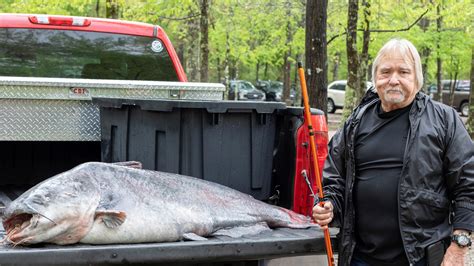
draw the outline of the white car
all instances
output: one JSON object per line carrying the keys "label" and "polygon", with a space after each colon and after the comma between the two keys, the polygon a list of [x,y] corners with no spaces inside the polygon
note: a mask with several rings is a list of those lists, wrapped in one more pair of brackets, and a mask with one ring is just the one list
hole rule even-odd
{"label": "white car", "polygon": [[[334,113],[337,109],[341,109],[344,107],[345,95],[345,89],[347,82],[347,80],[337,80],[329,84],[328,89],[327,112],[330,113]],[[372,88],[372,83],[368,81],[367,84],[367,88],[368,90],[371,86]]]}

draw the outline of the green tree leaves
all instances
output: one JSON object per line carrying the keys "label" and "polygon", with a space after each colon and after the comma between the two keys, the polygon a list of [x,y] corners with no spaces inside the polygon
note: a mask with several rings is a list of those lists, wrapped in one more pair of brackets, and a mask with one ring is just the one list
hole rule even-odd
{"label": "green tree leaves", "polygon": [[[292,1],[289,8],[286,0],[216,0],[210,2],[209,55],[209,81],[218,81],[223,78],[226,66],[231,79],[235,77],[255,81],[257,74],[260,79],[282,79],[284,54],[291,49],[290,60],[294,61],[304,53],[304,42],[305,0]],[[420,51],[425,48],[431,49],[428,58],[424,58],[427,64],[427,83],[434,83],[436,79],[436,55],[440,55],[443,61],[443,75],[446,79],[458,72],[458,79],[468,79],[470,71],[471,49],[474,42],[473,26],[474,4],[469,0],[445,0],[421,1],[403,0],[393,1],[371,0],[369,21],[371,30],[393,30],[406,28],[428,9],[428,13],[424,17],[430,21],[429,26],[424,30],[417,24],[408,31],[392,32],[371,32],[369,51],[369,64],[382,44],[392,37],[401,37],[410,39]],[[193,68],[199,68],[199,1],[191,0],[118,0],[120,19],[146,22],[159,25],[164,28],[184,62],[188,77]],[[105,0],[1,0],[0,12],[18,12],[27,13],[105,17]],[[328,25],[327,37],[330,42],[328,46],[328,81],[335,79],[347,79],[347,63],[345,34],[347,23],[347,1],[339,0],[330,0],[328,4]],[[436,31],[436,5],[441,5],[441,14],[443,22],[441,33]],[[287,44],[287,28],[288,24],[292,35],[291,41]],[[362,31],[358,35],[358,50],[362,42]],[[359,18],[358,29],[363,29],[364,20]],[[359,17],[363,16],[360,9]]]}

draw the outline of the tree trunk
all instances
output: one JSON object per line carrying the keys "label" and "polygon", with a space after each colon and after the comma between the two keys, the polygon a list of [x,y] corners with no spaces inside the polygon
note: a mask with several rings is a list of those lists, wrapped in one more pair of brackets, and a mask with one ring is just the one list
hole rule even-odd
{"label": "tree trunk", "polygon": [[118,19],[119,9],[119,7],[118,0],[106,0],[106,18]]}
{"label": "tree trunk", "polygon": [[[186,24],[187,28],[187,61],[186,59],[187,65],[187,72],[189,80],[193,82],[199,81],[199,72],[200,74],[199,68],[200,50],[198,47],[199,44],[195,41],[199,39],[199,25],[197,25],[197,21],[193,19],[189,19]],[[188,10],[189,14],[193,14],[193,10]]]}
{"label": "tree trunk", "polygon": [[[296,66],[294,69],[294,76],[293,85],[299,84],[298,83],[298,69]],[[297,54],[296,56],[297,62],[301,62],[302,60],[302,56],[301,54]]]}
{"label": "tree trunk", "polygon": [[373,60],[371,59],[373,59],[370,55],[369,53],[368,59],[371,61],[368,66],[367,71],[367,81],[372,81],[373,78],[372,75]]}
{"label": "tree trunk", "polygon": [[[434,98],[434,100],[442,102],[443,95],[442,94],[442,61],[438,54],[437,61],[437,70],[436,74],[437,82],[437,93],[435,93]],[[437,46],[439,50],[439,43]],[[438,52],[439,54],[439,51]]]}
{"label": "tree trunk", "polygon": [[287,104],[288,105],[292,104],[288,102],[289,98],[290,90],[290,85],[291,67],[291,63],[289,60],[289,55],[291,52],[291,47],[289,52],[285,52],[284,64],[283,69],[283,91],[281,100]]}
{"label": "tree trunk", "polygon": [[345,101],[341,123],[343,123],[349,116],[352,111],[355,107],[356,91],[360,86],[358,79],[359,61],[359,57],[357,47],[357,33],[358,11],[358,0],[349,0],[348,9],[348,21],[346,42],[346,46],[348,66],[348,78],[346,87],[345,92]]}
{"label": "tree trunk", "polygon": [[229,36],[229,32],[226,32],[226,48],[224,62],[224,82],[227,91],[225,95],[228,96],[229,87],[230,75],[230,51]]}
{"label": "tree trunk", "polygon": [[183,67],[185,67],[186,63],[185,61],[184,50],[185,52],[184,40],[179,40],[179,44],[176,51],[177,53],[177,55]]}
{"label": "tree trunk", "polygon": [[360,57],[360,61],[358,73],[359,81],[359,86],[356,94],[357,98],[355,104],[359,103],[365,94],[367,86],[366,85],[368,69],[369,52],[370,36],[370,23],[369,19],[370,15],[370,4],[367,0],[363,0],[362,2],[364,14],[364,23],[363,38],[363,42],[362,51]]}
{"label": "tree trunk", "polygon": [[98,0],[96,0],[96,5],[95,9],[96,13],[96,17],[101,17],[100,14],[100,1]]}
{"label": "tree trunk", "polygon": [[260,61],[257,61],[256,68],[256,81],[260,80],[259,79],[259,75]]}
{"label": "tree trunk", "polygon": [[266,61],[264,71],[264,79],[267,80],[268,78],[268,64]]}
{"label": "tree trunk", "polygon": [[201,50],[200,79],[201,82],[208,82],[209,78],[208,79],[209,59],[209,45],[208,38],[209,18],[208,14],[209,8],[209,0],[201,0],[201,5],[200,28],[201,32],[200,47]]}
{"label": "tree trunk", "polygon": [[339,79],[338,76],[340,60],[341,60],[341,56],[340,52],[336,52],[336,54],[334,56],[332,72],[332,80],[334,81]]}
{"label": "tree trunk", "polygon": [[[228,94],[230,87],[230,71],[231,73],[230,64],[231,64],[230,59],[231,61],[230,54],[231,50],[230,43],[230,38],[229,34],[230,30],[228,25],[231,24],[228,22],[226,26],[225,41],[225,47],[224,68],[224,82],[226,89],[226,94],[227,98],[229,94]],[[233,18],[233,10],[232,5],[228,5],[228,12],[231,18],[232,16]],[[237,94],[235,94],[236,98],[234,99],[237,99]]]}
{"label": "tree trunk", "polygon": [[291,10],[292,6],[291,1],[287,0],[286,5],[286,15],[288,20],[287,22],[286,35],[287,33],[286,46],[286,50],[284,54],[283,78],[283,86],[282,101],[288,105],[292,104],[289,102],[290,88],[291,66],[289,59],[291,55],[291,45],[292,37],[291,20],[290,22],[291,16]]}
{"label": "tree trunk", "polygon": [[470,86],[470,87],[469,108],[467,126],[468,131],[471,137],[471,139],[474,139],[474,46],[473,44],[472,49],[471,67]]}
{"label": "tree trunk", "polygon": [[440,14],[440,4],[438,4],[437,7],[437,20],[436,18],[437,27],[436,25],[437,31],[438,40],[437,43],[437,71],[436,75],[437,79],[437,92],[434,97],[434,101],[435,100],[442,102],[443,98],[442,91],[442,61],[440,55],[440,46],[441,38],[440,34],[442,25],[442,18]]}
{"label": "tree trunk", "polygon": [[458,73],[457,70],[454,74],[453,78],[451,80],[450,89],[449,102],[448,102],[450,106],[454,106],[454,100],[456,85],[458,82],[457,77],[458,79]]}
{"label": "tree trunk", "polygon": [[[428,69],[428,62],[430,57],[431,51],[430,47],[428,46],[424,46],[421,50],[422,69],[423,73],[424,84],[423,85],[424,88],[427,88],[427,81],[428,75],[427,77]],[[425,17],[424,17],[418,23],[423,32],[427,31],[430,25],[430,19]]]}
{"label": "tree trunk", "polygon": [[222,73],[221,75],[221,68],[220,59],[221,58],[217,57],[217,68],[216,66],[217,72],[217,81],[218,83],[222,83],[221,77]]}
{"label": "tree trunk", "polygon": [[233,79],[238,79],[239,75],[239,61],[235,59],[232,59],[231,62],[231,66],[230,71],[232,80]]}
{"label": "tree trunk", "polygon": [[305,63],[307,71],[307,79],[310,106],[323,110],[327,114],[327,43],[326,35],[327,23],[327,0],[308,0],[306,3],[306,31],[305,42],[306,58]]}

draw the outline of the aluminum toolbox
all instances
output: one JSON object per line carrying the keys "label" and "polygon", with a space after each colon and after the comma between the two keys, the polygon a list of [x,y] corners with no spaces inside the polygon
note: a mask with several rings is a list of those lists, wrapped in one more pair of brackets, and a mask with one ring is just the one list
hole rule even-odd
{"label": "aluminum toolbox", "polygon": [[223,84],[203,83],[173,82],[143,81],[83,79],[51,78],[11,77],[0,76],[0,141],[100,141],[100,131],[99,108],[91,102],[92,97],[100,97],[124,99],[136,99],[155,100],[159,99],[178,100],[208,100],[212,101],[223,100],[225,88]]}

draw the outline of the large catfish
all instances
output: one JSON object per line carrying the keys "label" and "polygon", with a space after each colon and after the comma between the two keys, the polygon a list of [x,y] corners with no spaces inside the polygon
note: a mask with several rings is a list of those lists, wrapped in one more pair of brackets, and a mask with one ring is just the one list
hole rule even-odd
{"label": "large catfish", "polygon": [[24,193],[10,204],[3,213],[3,225],[6,231],[6,242],[16,245],[26,245],[44,242],[65,245],[79,242],[93,244],[158,242],[175,241],[183,239],[203,240],[205,236],[220,235],[238,236],[271,227],[305,228],[314,226],[307,217],[295,213],[289,210],[267,204],[257,200],[248,195],[218,184],[187,176],[139,169],[141,165],[133,162],[113,164],[94,162],[89,162],[57,175],[40,183]]}

